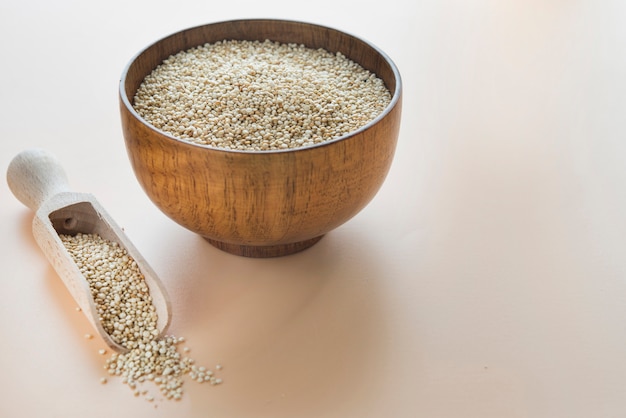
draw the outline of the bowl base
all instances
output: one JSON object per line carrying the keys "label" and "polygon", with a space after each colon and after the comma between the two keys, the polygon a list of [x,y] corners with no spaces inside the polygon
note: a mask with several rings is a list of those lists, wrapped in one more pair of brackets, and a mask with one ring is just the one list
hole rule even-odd
{"label": "bowl base", "polygon": [[293,243],[276,245],[264,246],[245,245],[233,244],[223,242],[204,237],[210,244],[223,251],[236,255],[254,258],[267,258],[284,256],[296,253],[304,250],[312,246],[320,240],[324,236],[320,234],[320,236],[310,239]]}

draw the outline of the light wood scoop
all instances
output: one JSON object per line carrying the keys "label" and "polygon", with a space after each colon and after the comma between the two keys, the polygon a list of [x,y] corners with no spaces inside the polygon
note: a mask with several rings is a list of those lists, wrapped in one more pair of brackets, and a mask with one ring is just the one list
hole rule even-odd
{"label": "light wood scoop", "polygon": [[34,238],[90,322],[109,347],[118,352],[126,352],[126,348],[116,343],[104,329],[100,321],[87,280],[83,275],[60,239],[59,234],[74,235],[78,233],[97,234],[110,241],[115,242],[127,250],[129,256],[135,260],[146,280],[158,317],[157,327],[161,336],[165,332],[170,322],[170,303],[164,288],[156,274],[121,230],[91,194],[70,192],[66,175],[58,160],[49,152],[39,149],[32,149],[21,152],[11,162],[7,171],[7,181],[12,192],[20,201],[35,212],[32,227]]}

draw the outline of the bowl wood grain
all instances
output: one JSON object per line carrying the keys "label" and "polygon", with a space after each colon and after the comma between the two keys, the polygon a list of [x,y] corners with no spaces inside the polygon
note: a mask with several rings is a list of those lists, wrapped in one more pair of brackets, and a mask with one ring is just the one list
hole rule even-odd
{"label": "bowl wood grain", "polygon": [[[153,203],[168,216],[186,228],[203,236],[220,249],[235,254],[253,257],[281,256],[303,250],[314,244],[325,234],[349,220],[368,204],[382,185],[392,163],[399,131],[401,112],[401,79],[396,66],[382,51],[365,41],[335,29],[301,22],[260,19],[213,23],[177,32],[152,44],[133,58],[122,74],[119,91],[122,126],[128,155],[138,181]],[[365,126],[343,137],[312,146],[278,151],[235,151],[194,144],[176,138],[151,126],[136,113],[132,106],[133,97],[144,78],[165,59],[178,52],[200,45],[225,40],[266,40],[294,43],[341,53],[382,78],[392,94],[391,102],[382,114]]]}

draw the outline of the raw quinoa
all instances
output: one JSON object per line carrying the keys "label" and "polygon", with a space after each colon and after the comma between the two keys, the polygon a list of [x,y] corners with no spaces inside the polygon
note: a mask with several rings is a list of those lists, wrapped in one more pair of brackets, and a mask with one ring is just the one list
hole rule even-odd
{"label": "raw quinoa", "polygon": [[181,51],[165,60],[145,78],[136,93],[133,106],[140,116],[153,126],[173,136],[193,143],[228,149],[245,150],[279,150],[312,145],[337,138],[354,131],[376,118],[390,103],[391,95],[383,80],[339,52],[333,53],[323,49],[312,49],[301,45],[267,41],[222,41]]}

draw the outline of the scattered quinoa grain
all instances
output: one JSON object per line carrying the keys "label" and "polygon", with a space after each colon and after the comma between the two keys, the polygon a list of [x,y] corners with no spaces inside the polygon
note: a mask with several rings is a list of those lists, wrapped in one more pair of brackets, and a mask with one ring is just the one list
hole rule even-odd
{"label": "scattered quinoa grain", "polygon": [[[112,353],[105,363],[104,368],[110,376],[120,376],[123,383],[130,388],[135,396],[143,395],[151,403],[155,398],[137,387],[148,381],[154,382],[166,399],[180,400],[182,396],[183,376],[189,374],[193,377],[193,370],[199,369],[192,358],[181,356],[177,346],[186,340],[182,337],[168,336],[159,337],[157,327],[157,315],[145,279],[136,263],[122,247],[95,234],[80,234],[72,235],[60,235],[61,240],[88,283],[103,327],[113,340],[129,350],[124,353]],[[203,367],[203,376],[212,372]],[[100,348],[99,353],[104,356],[108,351]],[[108,379],[102,378],[100,383],[106,383]],[[85,334],[86,339],[92,338],[91,334]]]}
{"label": "scattered quinoa grain", "polygon": [[333,53],[323,49],[313,49],[297,44],[286,44],[269,41],[240,41],[230,40],[203,45],[180,52],[167,58],[145,78],[135,94],[133,106],[140,116],[155,127],[176,137],[193,143],[226,149],[263,151],[287,149],[313,145],[339,137],[356,130],[377,117],[391,101],[391,94],[382,80],[339,52]]}

